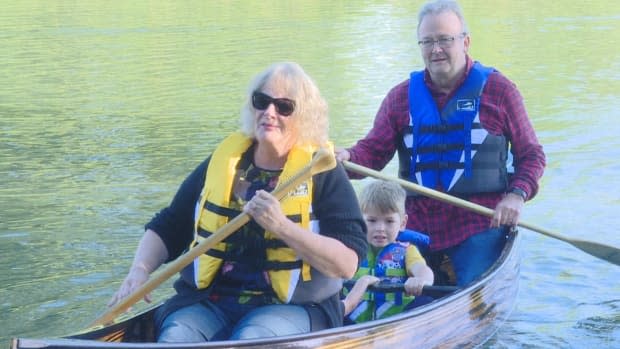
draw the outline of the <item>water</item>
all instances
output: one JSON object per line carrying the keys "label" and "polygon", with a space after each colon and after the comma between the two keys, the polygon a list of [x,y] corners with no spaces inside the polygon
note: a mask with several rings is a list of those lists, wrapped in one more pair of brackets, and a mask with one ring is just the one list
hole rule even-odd
{"label": "water", "polygon": [[[296,60],[314,77],[330,104],[331,134],[337,145],[348,146],[367,133],[380,102],[390,88],[423,66],[415,40],[416,16],[420,1],[335,1],[127,2],[20,1],[3,3],[0,19],[0,244],[0,343],[6,343],[11,336],[33,337],[58,336],[80,330],[105,309],[105,305],[125,275],[145,222],[171,199],[181,181],[223,137],[237,128],[237,117],[244,90],[253,75],[274,61]],[[600,0],[543,2],[490,1],[463,1],[472,36],[471,56],[501,70],[519,86],[549,160],[539,195],[526,206],[523,219],[566,236],[620,245],[618,209],[620,205],[620,124],[616,119],[620,105],[620,4]],[[520,296],[511,318],[484,347],[491,348],[608,348],[620,346],[620,269],[563,243],[525,230]],[[169,287],[161,286],[153,296],[161,300],[171,293]],[[395,175],[394,162],[384,171]]]}

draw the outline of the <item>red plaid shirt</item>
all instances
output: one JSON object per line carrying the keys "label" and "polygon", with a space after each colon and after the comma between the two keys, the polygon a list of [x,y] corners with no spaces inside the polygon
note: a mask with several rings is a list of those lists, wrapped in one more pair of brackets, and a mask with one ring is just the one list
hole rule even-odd
{"label": "red plaid shirt", "polygon": [[[515,85],[499,72],[493,72],[489,77],[481,96],[480,120],[484,128],[491,134],[503,134],[510,142],[516,166],[509,188],[517,187],[525,191],[530,199],[534,197],[538,190],[538,181],[542,175],[546,162],[542,147],[539,143],[527,114],[522,97]],[[475,233],[488,229],[490,225],[490,218],[472,212],[431,198],[411,196],[407,198],[406,207],[409,218],[407,224],[408,228],[427,233],[431,236],[431,250],[440,250],[456,245]],[[377,170],[383,169],[394,156],[398,142],[403,136],[403,132],[408,125],[410,116],[408,99],[409,79],[393,88],[384,99],[375,119],[373,127],[364,139],[359,140],[356,145],[349,149],[352,162]],[[464,82],[466,75],[455,89],[448,94],[439,92],[432,84],[428,71],[425,71],[425,82],[440,110],[452,96],[458,87]],[[487,193],[468,196],[467,200],[493,209],[503,197],[504,193]],[[473,64],[471,58],[467,56],[467,75]],[[353,178],[361,177],[349,172],[349,176]]]}

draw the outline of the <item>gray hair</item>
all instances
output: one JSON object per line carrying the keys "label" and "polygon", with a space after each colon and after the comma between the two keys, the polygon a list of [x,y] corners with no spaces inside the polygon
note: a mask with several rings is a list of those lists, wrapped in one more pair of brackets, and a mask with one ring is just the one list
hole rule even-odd
{"label": "gray hair", "polygon": [[374,180],[363,188],[359,196],[360,206],[363,213],[365,213],[369,210],[376,210],[383,214],[390,214],[396,212],[403,218],[405,214],[405,209],[406,191],[398,184],[394,182],[383,180]]}
{"label": "gray hair", "polygon": [[255,110],[251,101],[252,95],[255,91],[259,91],[269,84],[274,84],[286,91],[287,97],[295,101],[295,111],[289,116],[298,135],[297,145],[311,144],[316,145],[323,145],[327,144],[329,123],[328,118],[328,104],[321,95],[316,84],[296,62],[281,62],[272,65],[254,77],[247,90],[245,102],[241,110],[241,132],[254,140],[256,124]]}
{"label": "gray hair", "polygon": [[423,18],[427,15],[437,15],[444,12],[451,12],[455,14],[459,19],[461,23],[463,33],[469,33],[468,27],[464,17],[463,12],[460,6],[456,1],[452,0],[434,0],[426,3],[420,10],[418,14],[418,24],[417,29],[419,32],[419,28]]}

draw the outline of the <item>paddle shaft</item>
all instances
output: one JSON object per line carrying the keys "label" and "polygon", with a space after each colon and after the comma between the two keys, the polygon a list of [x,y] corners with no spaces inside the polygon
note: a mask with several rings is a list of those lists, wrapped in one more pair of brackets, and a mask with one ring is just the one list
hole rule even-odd
{"label": "paddle shaft", "polygon": [[[415,183],[383,174],[382,173],[348,161],[343,161],[344,167],[348,170],[360,174],[398,183],[403,187],[419,194],[445,202],[477,213],[488,217],[492,217],[494,213],[492,209],[458,198],[451,195],[428,188]],[[620,249],[615,247],[594,242],[569,238],[530,223],[519,221],[517,225],[542,234],[552,238],[560,240],[570,244],[579,249],[591,255],[620,266]]]}
{"label": "paddle shaft", "polygon": [[[368,286],[368,291],[382,292],[389,293],[400,292],[404,292],[404,283],[379,283],[372,285]],[[427,285],[423,287],[423,293],[451,293],[460,289],[456,286],[438,285]],[[348,280],[344,282],[344,286],[351,287],[355,284],[355,280]]]}
{"label": "paddle shaft", "polygon": [[188,265],[195,259],[240,228],[250,220],[249,215],[243,212],[213,234],[185,253],[170,263],[164,268],[150,278],[140,287],[109,309],[92,323],[90,327],[109,324],[119,315],[134,304],[141,300],[145,295],[152,291],[175,274]]}
{"label": "paddle shaft", "polygon": [[[194,260],[236,231],[249,221],[251,217],[244,211],[240,214],[188,251],[177,258],[160,271],[147,280],[143,285],[109,309],[102,315],[95,320],[90,326],[106,325],[112,322],[115,318],[150,292],[188,265]],[[288,180],[278,185],[271,194],[280,201],[292,190],[301,184],[313,175],[330,169],[334,167],[336,163],[331,154],[321,149],[314,157],[310,163],[294,175]]]}

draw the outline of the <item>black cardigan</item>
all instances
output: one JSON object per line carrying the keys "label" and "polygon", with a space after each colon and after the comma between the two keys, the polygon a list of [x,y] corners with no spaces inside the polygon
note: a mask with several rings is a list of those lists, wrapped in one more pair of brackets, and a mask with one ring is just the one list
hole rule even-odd
{"label": "black cardigan", "polygon": [[[313,213],[319,221],[320,234],[337,239],[356,252],[360,263],[366,256],[367,246],[366,235],[366,227],[358,203],[356,195],[343,167],[340,162],[335,169],[313,176]],[[187,177],[180,187],[170,205],[158,212],[145,227],[157,233],[163,241],[168,251],[170,261],[176,259],[189,245],[193,239],[194,217],[195,206],[204,184],[207,169],[210,158],[207,158]],[[196,290],[180,279],[174,284],[177,294],[167,301],[157,315],[156,328],[160,327],[165,316],[182,307],[202,301],[208,297],[208,290]],[[318,316],[326,316],[331,327],[342,326],[343,311],[338,293],[319,304],[305,304],[312,319]],[[323,311],[317,314],[317,308]]]}

